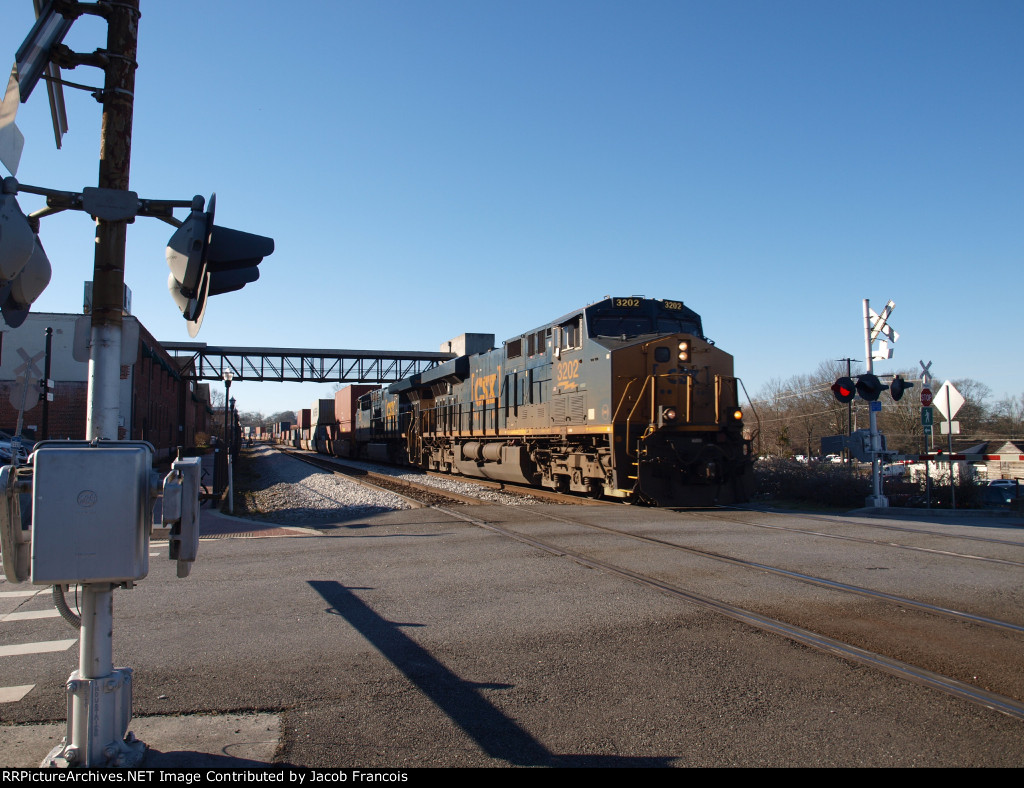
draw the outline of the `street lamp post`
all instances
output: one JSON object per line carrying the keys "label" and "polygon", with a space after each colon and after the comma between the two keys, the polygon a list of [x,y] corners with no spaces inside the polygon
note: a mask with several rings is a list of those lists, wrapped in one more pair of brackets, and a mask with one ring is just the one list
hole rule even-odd
{"label": "street lamp post", "polygon": [[[224,425],[224,450],[230,457],[229,446],[229,408],[230,386],[234,376],[231,371],[225,371],[222,375],[225,385]],[[221,492],[226,486],[223,482],[220,486]]]}
{"label": "street lamp post", "polygon": [[230,438],[227,446],[228,476],[228,508],[229,514],[233,514],[233,459],[232,452],[234,440],[236,418],[235,409],[236,400],[232,397],[229,402],[230,408],[229,414],[230,432]]}

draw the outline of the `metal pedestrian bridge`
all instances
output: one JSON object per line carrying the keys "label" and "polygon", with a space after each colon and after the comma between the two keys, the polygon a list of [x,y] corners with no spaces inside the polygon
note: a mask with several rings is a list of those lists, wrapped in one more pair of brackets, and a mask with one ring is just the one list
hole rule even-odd
{"label": "metal pedestrian bridge", "polygon": [[211,346],[200,342],[160,342],[161,346],[179,362],[181,375],[198,380],[222,380],[229,371],[233,381],[313,382],[318,383],[389,383],[407,378],[455,357],[453,353],[404,351],[236,347]]}

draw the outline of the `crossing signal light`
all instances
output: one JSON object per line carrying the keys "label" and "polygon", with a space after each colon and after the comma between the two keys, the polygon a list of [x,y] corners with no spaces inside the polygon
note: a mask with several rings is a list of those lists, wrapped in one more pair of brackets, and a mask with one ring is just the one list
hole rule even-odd
{"label": "crossing signal light", "polygon": [[891,397],[895,401],[899,401],[906,390],[914,386],[914,382],[909,382],[896,375],[893,380],[889,388]]}
{"label": "crossing signal light", "polygon": [[831,387],[835,397],[840,403],[848,403],[852,401],[856,394],[856,389],[853,380],[849,377],[840,377]]}
{"label": "crossing signal light", "polygon": [[0,192],[0,310],[6,323],[12,327],[19,327],[25,320],[32,305],[49,283],[53,271],[40,241],[16,201],[17,183],[12,177],[4,180],[2,192]]}
{"label": "crossing signal light", "polygon": [[878,378],[878,377],[872,374],[859,375],[856,386],[856,389],[861,398],[867,401],[876,401],[885,387]]}
{"label": "crossing signal light", "polygon": [[204,211],[204,200],[200,195],[194,198],[190,215],[174,233],[167,244],[166,257],[170,271],[168,286],[172,296],[187,322],[190,336],[195,337],[201,327],[208,297],[238,290],[259,278],[259,262],[274,251],[274,242],[271,238],[214,225],[216,197],[215,193],[210,200],[209,209]]}

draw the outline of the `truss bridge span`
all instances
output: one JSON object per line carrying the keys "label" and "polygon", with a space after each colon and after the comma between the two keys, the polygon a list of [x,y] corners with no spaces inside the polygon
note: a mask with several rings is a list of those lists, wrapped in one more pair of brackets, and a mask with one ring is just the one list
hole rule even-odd
{"label": "truss bridge span", "polygon": [[225,372],[230,372],[234,381],[312,382],[317,383],[389,383],[408,378],[455,357],[454,353],[410,351],[240,347],[212,346],[199,342],[161,342],[162,346],[179,361],[182,375],[199,380],[222,380]]}

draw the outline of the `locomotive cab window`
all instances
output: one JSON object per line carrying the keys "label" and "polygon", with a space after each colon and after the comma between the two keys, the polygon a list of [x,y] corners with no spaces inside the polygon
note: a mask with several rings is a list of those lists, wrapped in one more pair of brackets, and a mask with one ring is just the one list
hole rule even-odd
{"label": "locomotive cab window", "polygon": [[558,337],[558,348],[562,351],[582,348],[582,314],[577,316],[563,323],[559,326]]}

